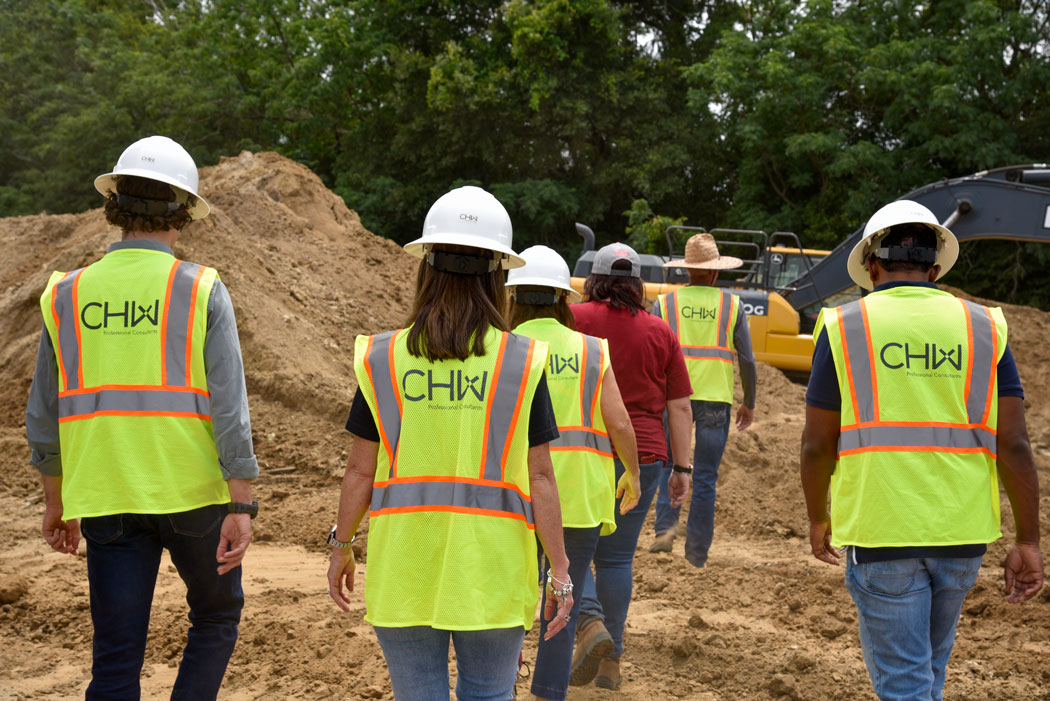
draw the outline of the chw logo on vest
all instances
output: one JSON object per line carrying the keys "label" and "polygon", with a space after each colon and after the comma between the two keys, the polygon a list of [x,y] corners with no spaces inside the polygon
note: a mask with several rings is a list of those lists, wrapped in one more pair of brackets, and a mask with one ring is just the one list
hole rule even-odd
{"label": "chw logo on vest", "polygon": [[426,401],[431,402],[430,408],[484,410],[488,371],[484,371],[479,375],[470,375],[462,370],[449,370],[447,376],[440,372],[436,373],[431,369],[426,370],[412,369],[403,373],[401,382],[403,394],[406,400],[413,402]]}
{"label": "chw logo on vest", "polygon": [[680,314],[683,319],[701,321],[705,321],[709,320],[713,321],[717,319],[717,309],[713,307],[712,308],[684,306],[680,310]]}
{"label": "chw logo on vest", "polygon": [[924,377],[960,377],[961,375],[951,370],[961,371],[964,360],[961,343],[946,349],[935,342],[922,344],[920,351],[918,346],[907,343],[890,342],[883,345],[879,353],[879,359],[883,366],[891,370],[905,369],[909,376]]}
{"label": "chw logo on vest", "polygon": [[[144,306],[134,300],[128,300],[111,305],[109,301],[100,302],[94,301],[84,304],[80,312],[80,319],[84,328],[93,331],[101,329],[107,334],[125,334],[129,333],[144,334],[156,333],[159,320],[159,298],[151,304]],[[147,324],[144,328],[136,329],[142,324]]]}
{"label": "chw logo on vest", "polygon": [[[580,371],[579,354],[565,355],[561,355],[551,352],[548,357],[548,367],[550,374],[556,376],[561,375],[567,371],[578,375]],[[565,378],[568,379],[576,379],[574,378]]]}

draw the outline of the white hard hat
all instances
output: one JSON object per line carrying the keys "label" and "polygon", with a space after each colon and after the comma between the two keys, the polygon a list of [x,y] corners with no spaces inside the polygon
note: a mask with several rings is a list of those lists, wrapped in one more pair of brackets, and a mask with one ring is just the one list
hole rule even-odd
{"label": "white hard hat", "polygon": [[555,251],[547,246],[537,245],[526,249],[521,252],[520,256],[525,262],[525,266],[509,271],[506,286],[531,285],[552,288],[568,292],[568,301],[573,303],[581,300],[581,295],[572,288],[570,282],[570,270],[564,259]]}
{"label": "white hard hat", "polygon": [[154,135],[138,140],[125,149],[112,172],[97,177],[94,182],[96,189],[104,196],[117,193],[117,182],[120,176],[138,176],[172,185],[179,201],[185,201],[185,193],[193,194],[195,203],[187,208],[191,219],[201,219],[208,215],[210,208],[206,201],[198,194],[199,179],[196,165],[189,153],[178,143],[167,137]]}
{"label": "white hard hat", "polygon": [[871,245],[874,239],[887,232],[890,227],[903,224],[925,224],[937,233],[938,244],[935,262],[940,268],[937,279],[941,278],[950,270],[957,260],[959,248],[957,239],[951,231],[940,224],[934,214],[922,204],[909,200],[897,200],[882,207],[869,219],[865,227],[863,237],[852,250],[847,261],[847,270],[853,281],[863,288],[869,290],[873,288],[867,265],[867,259],[871,252]]}
{"label": "white hard hat", "polygon": [[414,256],[422,258],[428,253],[433,244],[451,244],[474,247],[495,252],[502,255],[502,264],[505,269],[521,267],[526,262],[512,250],[512,227],[509,215],[501,203],[487,191],[475,186],[464,186],[450,191],[433,203],[426,216],[421,237],[405,245],[404,250]]}

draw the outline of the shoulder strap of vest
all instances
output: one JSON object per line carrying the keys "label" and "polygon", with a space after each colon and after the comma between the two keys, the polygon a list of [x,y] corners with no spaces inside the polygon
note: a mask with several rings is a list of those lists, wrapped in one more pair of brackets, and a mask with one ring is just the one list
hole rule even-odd
{"label": "shoulder strap of vest", "polygon": [[364,368],[374,392],[377,418],[377,426],[382,446],[387,454],[390,470],[389,477],[395,477],[397,452],[400,435],[402,408],[401,394],[397,386],[397,377],[394,359],[395,342],[400,330],[395,330],[373,335],[368,338],[363,360]]}
{"label": "shoulder strap of vest", "polygon": [[663,298],[664,302],[664,318],[677,338],[681,338],[680,333],[678,309],[678,295],[676,291],[665,294]]}
{"label": "shoulder strap of vest", "polygon": [[57,337],[54,341],[57,362],[61,376],[61,386],[63,391],[83,388],[83,369],[81,360],[80,337],[81,339],[80,320],[77,315],[78,303],[77,295],[80,278],[86,268],[81,268],[64,274],[56,273],[52,276],[50,284],[50,310]]}
{"label": "shoulder strap of vest", "polygon": [[493,380],[488,394],[483,445],[481,454],[480,479],[503,481],[504,468],[519,414],[526,394],[536,342],[530,338],[502,331],[499,342]]}
{"label": "shoulder strap of vest", "polygon": [[191,386],[193,330],[198,303],[198,295],[203,278],[207,275],[210,282],[214,283],[215,270],[187,261],[175,260],[170,268],[161,315],[161,341],[162,345],[161,384],[167,386]]}

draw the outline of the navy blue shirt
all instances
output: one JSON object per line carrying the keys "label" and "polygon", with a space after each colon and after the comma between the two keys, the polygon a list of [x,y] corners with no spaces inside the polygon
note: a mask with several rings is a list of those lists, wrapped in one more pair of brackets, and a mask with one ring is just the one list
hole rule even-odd
{"label": "navy blue shirt", "polygon": [[[837,374],[826,332],[823,328],[815,343],[811,372],[806,394],[807,405],[830,411],[841,411],[841,397]],[[956,546],[933,546],[876,548],[852,547],[855,563],[862,563],[897,559],[931,557],[975,557],[983,555],[987,549],[985,543]],[[1012,352],[1008,343],[997,367],[998,397],[1024,397],[1023,388]],[[874,291],[880,291],[902,286],[919,286],[938,289],[934,283],[895,281],[878,285]]]}

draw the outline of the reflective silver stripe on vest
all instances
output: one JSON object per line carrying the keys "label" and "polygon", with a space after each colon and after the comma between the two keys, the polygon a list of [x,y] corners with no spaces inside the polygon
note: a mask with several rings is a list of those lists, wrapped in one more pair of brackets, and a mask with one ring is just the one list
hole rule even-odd
{"label": "reflective silver stripe on vest", "polygon": [[69,273],[54,286],[53,299],[58,335],[59,353],[65,377],[66,384],[63,390],[79,389],[79,363],[80,351],[76,331],[79,322],[78,313],[73,304],[73,292],[79,276],[83,272],[83,268]]}
{"label": "reflective silver stripe on vest", "polygon": [[486,409],[489,416],[483,472],[483,478],[501,482],[503,478],[502,462],[505,445],[511,441],[514,415],[517,403],[516,398],[523,389],[531,342],[529,338],[512,334],[505,334],[506,342],[503,359],[496,382],[491,391]]}
{"label": "reflective silver stripe on vest", "polygon": [[166,384],[170,386],[187,386],[187,357],[188,325],[191,313],[191,303],[194,284],[200,265],[184,261],[175,261],[177,267],[165,311],[164,309],[166,337],[163,341],[165,345]]}
{"label": "reflective silver stripe on vest", "polygon": [[609,437],[601,435],[591,431],[578,430],[559,428],[560,435],[550,443],[551,448],[587,448],[611,454],[612,448]]}
{"label": "reflective silver stripe on vest", "polygon": [[395,376],[390,359],[390,350],[396,331],[388,331],[374,336],[371,349],[367,358],[375,394],[378,417],[383,433],[389,443],[390,476],[394,476],[394,467],[400,435],[401,417],[398,400],[392,381]]}
{"label": "reflective silver stripe on vest", "polygon": [[724,292],[720,292],[721,299],[720,304],[720,320],[723,322],[719,325],[718,332],[718,340],[717,345],[721,348],[728,348],[728,332],[731,322],[729,317],[732,306],[732,299],[731,295]]}
{"label": "reflective silver stripe on vest", "polygon": [[844,431],[840,434],[838,448],[840,453],[859,449],[901,447],[907,448],[922,447],[953,449],[985,449],[995,455],[997,445],[995,433],[986,429],[937,426],[884,426],[859,427]]}
{"label": "reflective silver stripe on vest", "polygon": [[677,292],[672,292],[665,295],[665,308],[666,320],[675,336],[680,339],[677,306]]}
{"label": "reflective silver stripe on vest", "polygon": [[963,300],[969,316],[973,342],[972,368],[970,378],[970,390],[966,400],[968,421],[978,425],[983,422],[987,401],[992,388],[992,372],[997,364],[996,351],[996,329],[989,310],[982,305]]}
{"label": "reflective silver stripe on vest", "polygon": [[154,390],[103,389],[96,391],[59,397],[59,418],[81,417],[86,418],[97,412],[148,412],[198,414],[210,418],[210,401],[207,396],[193,392]]}
{"label": "reflective silver stripe on vest", "polygon": [[689,358],[715,358],[733,361],[733,352],[722,348],[715,348],[695,347],[683,346],[682,349],[684,357]]}
{"label": "reflective silver stripe on vest", "polygon": [[600,340],[594,337],[584,335],[584,341],[586,352],[586,363],[583,369],[581,397],[582,426],[593,427],[592,407],[594,407],[601,374],[602,359]]}
{"label": "reflective silver stripe on vest", "polygon": [[426,481],[420,482],[389,483],[382,487],[373,487],[370,509],[374,512],[390,509],[421,507],[432,507],[437,510],[462,508],[485,510],[523,518],[530,525],[534,523],[531,503],[515,490],[498,486],[471,483]]}
{"label": "reflective silver stripe on vest", "polygon": [[864,326],[862,311],[862,300],[843,305],[841,322],[845,337],[846,350],[849,355],[849,373],[853,380],[853,387],[857,405],[856,421],[860,424],[875,421],[874,388],[874,379],[871,373],[871,365],[866,332]]}

